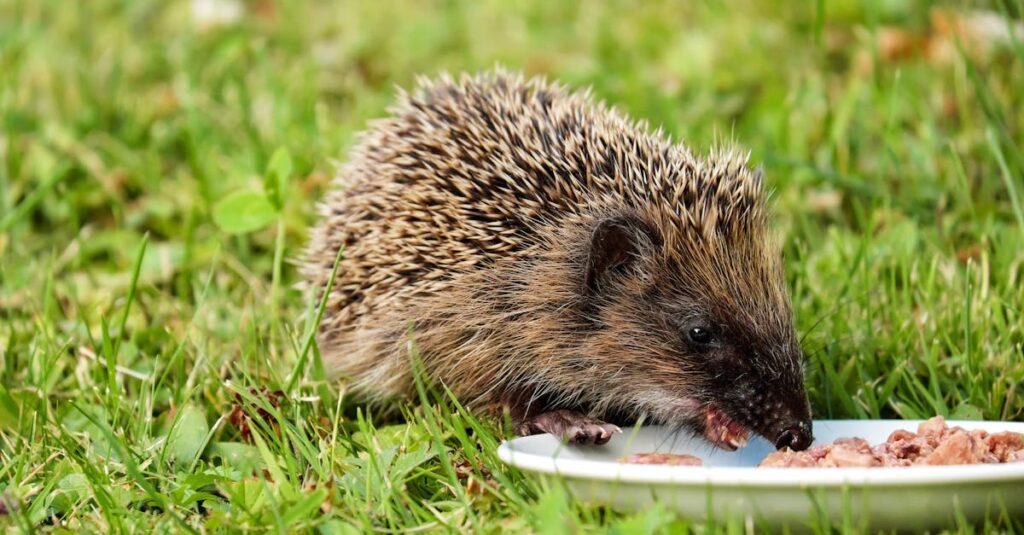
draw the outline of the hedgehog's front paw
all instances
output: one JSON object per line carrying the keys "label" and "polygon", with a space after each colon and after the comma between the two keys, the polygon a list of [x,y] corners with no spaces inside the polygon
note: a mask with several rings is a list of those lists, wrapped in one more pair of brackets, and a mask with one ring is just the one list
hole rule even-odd
{"label": "hedgehog's front paw", "polygon": [[517,434],[525,436],[543,433],[550,433],[571,444],[584,445],[598,445],[606,443],[614,433],[622,433],[618,426],[600,421],[571,410],[556,410],[534,416],[521,423],[517,428]]}

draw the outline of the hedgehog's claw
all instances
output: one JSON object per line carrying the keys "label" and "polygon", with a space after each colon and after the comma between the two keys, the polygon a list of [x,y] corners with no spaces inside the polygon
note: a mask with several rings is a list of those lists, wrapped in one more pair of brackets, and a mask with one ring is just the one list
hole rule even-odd
{"label": "hedgehog's claw", "polygon": [[588,417],[578,412],[567,410],[554,410],[534,416],[521,423],[517,428],[517,434],[524,436],[545,433],[550,433],[570,444],[581,445],[600,445],[609,441],[613,434],[622,432],[618,426]]}

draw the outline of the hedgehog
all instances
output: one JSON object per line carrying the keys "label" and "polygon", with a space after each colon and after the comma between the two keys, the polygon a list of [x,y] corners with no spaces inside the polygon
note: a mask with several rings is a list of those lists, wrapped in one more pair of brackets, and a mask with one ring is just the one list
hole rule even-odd
{"label": "hedgehog", "polygon": [[520,435],[551,433],[573,444],[603,444],[626,424],[652,422],[705,437],[716,446],[731,450],[744,445],[752,432],[766,438],[778,448],[805,449],[812,441],[810,410],[804,384],[803,361],[784,278],[781,250],[772,227],[760,171],[751,169],[744,154],[732,149],[715,149],[703,157],[591,96],[543,79],[497,70],[477,74],[421,80],[362,135],[319,206],[321,220],[312,230],[301,271],[307,285],[326,303],[316,339],[326,367],[367,403],[399,399],[415,393],[417,372],[444,386],[474,411],[503,415]]}

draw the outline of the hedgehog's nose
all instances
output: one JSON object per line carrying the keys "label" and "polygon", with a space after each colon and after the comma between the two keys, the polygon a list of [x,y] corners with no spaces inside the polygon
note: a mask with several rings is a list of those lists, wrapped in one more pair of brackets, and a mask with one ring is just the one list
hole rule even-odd
{"label": "hedgehog's nose", "polygon": [[775,441],[775,447],[780,450],[787,447],[795,451],[801,451],[807,449],[813,441],[813,437],[810,423],[802,421],[783,430]]}

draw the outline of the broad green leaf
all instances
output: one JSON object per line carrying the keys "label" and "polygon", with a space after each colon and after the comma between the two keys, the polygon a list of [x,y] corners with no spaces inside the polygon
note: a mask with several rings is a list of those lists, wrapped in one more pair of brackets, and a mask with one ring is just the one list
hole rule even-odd
{"label": "broad green leaf", "polygon": [[406,479],[416,468],[429,461],[436,455],[429,444],[424,444],[417,450],[398,454],[391,468],[391,472],[390,477],[395,484],[404,483]]}
{"label": "broad green leaf", "polygon": [[60,512],[64,512],[70,509],[82,500],[90,496],[92,492],[88,480],[84,474],[80,473],[73,473],[63,477],[57,482],[56,486],[50,496],[50,505],[56,510]]}
{"label": "broad green leaf", "polygon": [[983,413],[980,408],[969,403],[961,403],[950,415],[950,419],[959,420],[983,420]]}
{"label": "broad green leaf", "polygon": [[322,488],[317,489],[294,504],[286,511],[282,518],[283,523],[288,527],[302,519],[306,519],[321,506],[327,498],[328,494],[326,489]]}
{"label": "broad green leaf", "polygon": [[361,529],[350,523],[335,519],[332,519],[318,526],[317,531],[322,535],[357,535],[364,532]]}
{"label": "broad green leaf", "polygon": [[213,210],[213,219],[217,226],[227,232],[237,234],[247,233],[261,229],[270,224],[276,218],[276,211],[274,207],[264,194],[257,191],[244,190],[232,193],[217,203]]}
{"label": "broad green leaf", "polygon": [[106,488],[110,494],[113,501],[115,503],[121,507],[126,507],[133,502],[137,501],[142,502],[145,498],[145,494],[136,487],[132,486],[111,486]]}
{"label": "broad green leaf", "polygon": [[238,442],[216,442],[211,444],[207,454],[208,458],[218,458],[222,461],[224,465],[246,474],[265,465],[258,449],[251,445]]}
{"label": "broad green leaf", "polygon": [[194,460],[204,447],[209,428],[204,412],[193,404],[186,404],[182,409],[168,436],[166,450],[169,459],[180,465],[186,465]]}
{"label": "broad green leaf", "polygon": [[[103,405],[85,405],[80,410],[68,405],[60,417],[60,422],[65,429],[73,433],[84,433],[88,436],[96,454],[101,457],[120,460],[119,448],[103,430],[100,425],[109,421],[107,413]],[[80,412],[85,411],[87,415]]]}
{"label": "broad green leaf", "polygon": [[263,481],[251,478],[224,484],[224,490],[232,507],[241,510],[255,510],[259,508],[261,503],[265,502],[265,491],[270,487]]}

